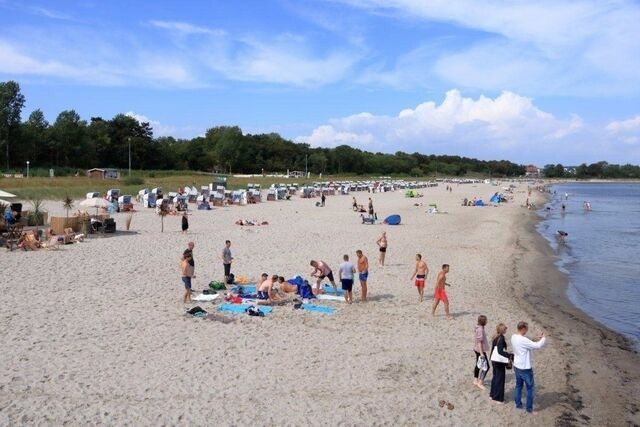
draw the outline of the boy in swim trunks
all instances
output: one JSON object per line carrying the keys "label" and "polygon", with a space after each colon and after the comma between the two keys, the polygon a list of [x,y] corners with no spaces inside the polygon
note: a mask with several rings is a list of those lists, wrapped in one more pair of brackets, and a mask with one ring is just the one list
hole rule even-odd
{"label": "boy in swim trunks", "polygon": [[438,274],[435,287],[434,294],[434,300],[432,308],[432,316],[435,316],[435,311],[440,301],[443,301],[446,315],[448,319],[453,319],[449,311],[449,303],[447,295],[445,289],[445,285],[450,286],[446,281],[446,275],[449,271],[449,264],[442,264],[442,270]]}
{"label": "boy in swim trunks", "polygon": [[273,288],[274,282],[278,281],[278,275],[273,275],[270,279],[266,273],[262,273],[262,282],[259,286],[257,290],[257,299],[260,300],[258,303],[270,303],[277,299],[273,293]]}
{"label": "boy in swim trunks", "polygon": [[320,293],[320,285],[322,281],[326,276],[329,280],[334,289],[334,292],[337,296],[337,286],[334,279],[331,268],[324,261],[320,261],[310,260],[310,265],[315,268],[311,273],[311,277],[317,277],[316,284],[316,293]]}
{"label": "boy in swim trunks", "polygon": [[421,254],[416,254],[415,258],[416,262],[416,266],[410,280],[413,280],[415,276],[415,285],[418,291],[419,295],[419,302],[422,302],[424,297],[424,289],[428,272],[428,267],[426,262],[422,258]]}
{"label": "boy in swim trunks", "polygon": [[364,256],[362,250],[357,250],[356,253],[358,259],[357,266],[359,274],[359,278],[361,286],[361,301],[366,303],[367,299],[367,291],[368,269],[369,266],[368,261],[368,257]]}

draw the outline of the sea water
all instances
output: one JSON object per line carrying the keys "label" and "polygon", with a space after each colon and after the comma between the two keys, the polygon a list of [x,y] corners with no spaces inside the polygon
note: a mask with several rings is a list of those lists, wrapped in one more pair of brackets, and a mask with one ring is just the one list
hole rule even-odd
{"label": "sea water", "polygon": [[[543,218],[537,229],[549,242],[557,256],[557,265],[569,277],[568,296],[572,303],[596,320],[613,330],[629,337],[634,341],[636,348],[640,349],[640,183],[574,183],[551,186],[552,196],[548,203],[538,211]],[[562,243],[558,238],[558,229],[569,233]],[[590,204],[591,210],[585,209],[585,202]]]}

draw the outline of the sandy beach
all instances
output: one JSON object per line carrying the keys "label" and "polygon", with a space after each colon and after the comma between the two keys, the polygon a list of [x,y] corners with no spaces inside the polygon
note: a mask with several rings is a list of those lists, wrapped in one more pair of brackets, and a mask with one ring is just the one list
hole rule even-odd
{"label": "sandy beach", "polygon": [[[522,207],[527,196],[525,183],[514,190],[514,200],[496,207],[461,207],[462,198],[489,198],[498,188],[483,184],[466,184],[446,192],[444,186],[419,190],[425,197],[409,200],[402,191],[371,195],[378,215],[401,214],[401,226],[361,225],[359,215],[351,211],[351,196],[328,196],[326,208],[315,207],[316,199],[300,199],[191,212],[189,234],[180,233],[180,217],[165,217],[163,234],[156,211],[138,206],[129,231],[106,237],[93,237],[55,251],[2,251],[0,299],[0,425],[417,425],[457,426],[464,425],[640,425],[638,356],[628,342],[572,307],[565,296],[566,279],[553,265],[553,255],[543,238],[534,233],[535,213]],[[188,241],[195,241],[195,290],[201,290],[212,280],[222,280],[223,272],[219,255],[226,239],[232,240],[234,275],[257,279],[261,273],[309,277],[311,259],[325,260],[336,272],[343,255],[362,249],[370,260],[369,303],[320,302],[338,309],[334,315],[303,312],[289,305],[275,308],[267,317],[236,316],[231,324],[192,318],[184,313],[195,304],[183,305],[178,260]],[[487,334],[491,337],[498,322],[506,323],[509,337],[521,319],[530,323],[530,335],[545,331],[548,345],[534,354],[537,418],[513,408],[514,374],[507,370],[506,405],[491,404],[487,392],[473,386],[473,331],[479,314],[488,316]],[[448,291],[454,320],[445,319],[441,306],[434,319],[430,314],[434,280],[443,262],[451,265]],[[415,253],[421,253],[429,266],[425,302],[420,303],[411,278]],[[383,230],[388,236],[387,266],[378,266],[376,240]],[[268,226],[242,227],[233,224],[239,218],[267,220]],[[61,202],[46,202],[49,215],[65,215]],[[114,214],[119,230],[124,229],[126,213]],[[426,214],[429,203],[437,203],[440,214]],[[365,205],[369,193],[352,193]],[[452,403],[454,409],[440,408],[439,399]],[[196,304],[215,313],[213,303]],[[545,196],[536,193],[539,205]]]}

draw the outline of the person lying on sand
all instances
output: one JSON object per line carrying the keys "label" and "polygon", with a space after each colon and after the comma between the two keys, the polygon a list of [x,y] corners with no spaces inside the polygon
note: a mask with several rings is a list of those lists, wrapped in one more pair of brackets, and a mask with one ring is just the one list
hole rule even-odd
{"label": "person lying on sand", "polygon": [[297,285],[292,284],[285,280],[283,276],[279,276],[277,280],[277,282],[278,290],[284,293],[297,293],[298,289]]}
{"label": "person lying on sand", "polygon": [[249,220],[248,219],[242,220],[243,219],[238,219],[235,223],[236,225],[247,226],[252,226],[269,225],[268,221]]}

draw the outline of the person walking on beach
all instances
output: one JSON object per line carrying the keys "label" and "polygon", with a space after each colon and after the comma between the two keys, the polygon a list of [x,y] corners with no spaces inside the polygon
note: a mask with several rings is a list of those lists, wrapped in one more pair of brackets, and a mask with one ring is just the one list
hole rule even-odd
{"label": "person walking on beach", "polygon": [[526,411],[533,415],[537,415],[537,412],[533,411],[533,405],[535,389],[534,379],[534,375],[532,367],[532,351],[544,347],[546,340],[544,333],[532,340],[525,336],[528,331],[528,324],[522,320],[517,326],[517,333],[511,336],[511,341],[514,358],[513,364],[516,381],[514,396],[516,409],[522,409],[522,389],[524,384],[527,393],[526,400]]}
{"label": "person walking on beach", "polygon": [[384,230],[381,235],[376,242],[379,247],[379,264],[384,267],[385,257],[386,253],[388,244],[386,233]]}
{"label": "person walking on beach", "polygon": [[356,196],[353,196],[352,201],[352,207],[353,211],[358,211],[358,206],[357,201],[355,197]]}
{"label": "person walking on beach", "polygon": [[345,300],[348,304],[352,304],[352,290],[354,279],[354,274],[356,271],[355,266],[349,261],[349,257],[346,253],[343,257],[343,263],[340,264],[339,269],[339,277],[344,295]]}
{"label": "person walking on beach", "polygon": [[324,207],[325,205],[326,197],[324,193],[325,192],[322,192],[321,199],[321,206]]}
{"label": "person walking on beach", "polygon": [[192,251],[194,246],[193,242],[189,242],[189,249],[185,250],[183,253],[180,264],[182,280],[185,290],[183,301],[186,304],[191,302],[191,291],[192,285],[191,280],[195,278],[194,269],[194,264]]}
{"label": "person walking on beach", "polygon": [[181,223],[182,234],[186,233],[189,227],[188,219],[187,217],[187,213],[185,212],[183,212]]}
{"label": "person walking on beach", "polygon": [[421,254],[416,254],[415,258],[416,262],[415,268],[410,280],[413,280],[415,277],[415,285],[418,291],[419,295],[419,302],[422,302],[424,297],[424,289],[429,269],[427,263],[423,260]]}
{"label": "person walking on beach", "polygon": [[359,279],[361,287],[361,302],[367,302],[367,291],[368,269],[369,265],[368,262],[368,258],[363,254],[362,250],[357,250],[356,253],[358,259],[357,264],[359,275]]}
{"label": "person walking on beach", "polygon": [[[491,365],[493,369],[493,374],[490,391],[490,397],[494,403],[504,404],[504,396],[505,376],[507,365],[510,361],[513,355],[507,352],[507,344],[504,335],[507,330],[507,326],[503,323],[499,323],[496,327],[496,334],[492,340],[492,349],[490,355],[491,361]],[[498,361],[499,358],[493,353],[497,353],[502,359],[502,361]]]}
{"label": "person walking on beach", "polygon": [[[488,366],[489,360],[487,356],[488,347],[488,343],[485,331],[485,327],[487,323],[487,317],[484,315],[480,315],[477,320],[477,324],[474,333],[475,338],[474,349],[475,354],[474,377],[474,385],[482,389],[486,389],[483,384],[485,376],[488,371]],[[480,370],[478,367],[478,359],[483,357],[487,366],[487,370]]]}
{"label": "person walking on beach", "polygon": [[228,285],[229,278],[231,274],[231,264],[233,259],[230,248],[231,244],[231,240],[226,240],[224,248],[222,249],[221,258],[223,262],[224,274],[224,283]]}
{"label": "person walking on beach", "polygon": [[448,297],[445,290],[445,286],[450,286],[446,281],[446,274],[450,271],[450,266],[447,264],[443,264],[442,269],[438,274],[435,287],[434,294],[434,299],[432,309],[432,315],[435,316],[435,311],[440,301],[442,301],[444,305],[446,315],[449,320],[453,319],[449,311],[449,302]]}
{"label": "person walking on beach", "polygon": [[368,200],[368,213],[370,217],[370,218],[374,218],[374,210],[373,203],[371,197],[369,197]]}
{"label": "person walking on beach", "polygon": [[311,276],[317,278],[316,283],[316,293],[320,293],[320,285],[322,281],[326,276],[329,280],[334,289],[334,291],[337,295],[337,286],[335,282],[333,274],[331,269],[326,262],[320,261],[311,260],[310,265],[315,269],[311,272]]}

